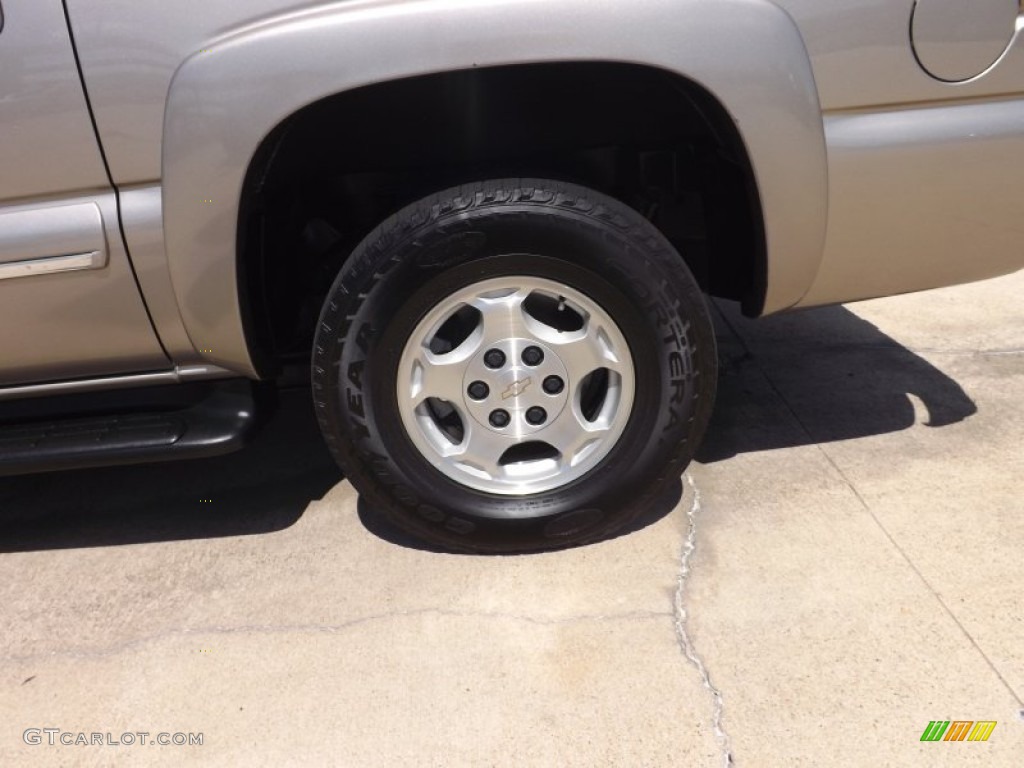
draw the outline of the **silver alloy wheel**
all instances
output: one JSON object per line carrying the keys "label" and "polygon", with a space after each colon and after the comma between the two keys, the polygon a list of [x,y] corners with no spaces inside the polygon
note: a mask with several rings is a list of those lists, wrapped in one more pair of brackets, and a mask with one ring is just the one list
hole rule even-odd
{"label": "silver alloy wheel", "polygon": [[479,491],[507,495],[526,495],[552,490],[574,481],[594,468],[616,444],[628,421],[634,399],[635,379],[633,362],[626,340],[609,315],[590,298],[560,283],[538,277],[516,276],[482,280],[449,296],[422,319],[407,341],[399,363],[396,394],[402,422],[412,442],[427,460],[452,480]]}

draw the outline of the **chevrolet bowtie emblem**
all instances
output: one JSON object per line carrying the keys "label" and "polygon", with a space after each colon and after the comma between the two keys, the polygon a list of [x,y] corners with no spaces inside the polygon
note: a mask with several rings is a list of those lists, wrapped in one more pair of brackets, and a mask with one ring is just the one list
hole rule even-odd
{"label": "chevrolet bowtie emblem", "polygon": [[531,383],[531,377],[527,377],[521,380],[514,381],[507,389],[503,391],[501,396],[503,400],[521,395]]}

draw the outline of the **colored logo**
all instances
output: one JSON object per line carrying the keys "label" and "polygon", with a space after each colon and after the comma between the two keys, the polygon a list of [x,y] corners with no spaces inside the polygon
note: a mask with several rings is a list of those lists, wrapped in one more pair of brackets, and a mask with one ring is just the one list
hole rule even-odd
{"label": "colored logo", "polygon": [[950,721],[930,721],[919,741],[987,741],[995,728],[997,721]]}

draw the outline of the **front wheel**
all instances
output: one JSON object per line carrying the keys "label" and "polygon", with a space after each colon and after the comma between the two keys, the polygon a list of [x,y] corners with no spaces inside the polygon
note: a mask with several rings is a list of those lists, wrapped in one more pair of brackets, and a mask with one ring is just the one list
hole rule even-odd
{"label": "front wheel", "polygon": [[347,260],[324,305],[315,342],[312,378],[318,419],[330,449],[370,508],[413,535],[450,550],[504,552],[550,549],[605,538],[622,530],[674,481],[692,457],[709,419],[717,376],[714,337],[704,299],[683,260],[655,228],[632,209],[597,192],[566,183],[537,180],[497,180],[447,190],[406,207],[367,236]]}

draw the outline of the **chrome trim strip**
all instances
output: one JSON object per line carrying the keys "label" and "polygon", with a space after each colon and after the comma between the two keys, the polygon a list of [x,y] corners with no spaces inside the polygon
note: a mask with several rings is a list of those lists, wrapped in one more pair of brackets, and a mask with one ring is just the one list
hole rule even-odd
{"label": "chrome trim strip", "polygon": [[105,251],[92,251],[87,253],[29,259],[21,261],[0,263],[0,280],[61,272],[103,268],[107,261],[107,255]]}
{"label": "chrome trim strip", "polygon": [[138,374],[36,384],[0,388],[0,400],[7,400],[113,389],[176,384],[205,379],[231,378],[238,377],[237,373],[212,365],[178,366],[172,370]]}

